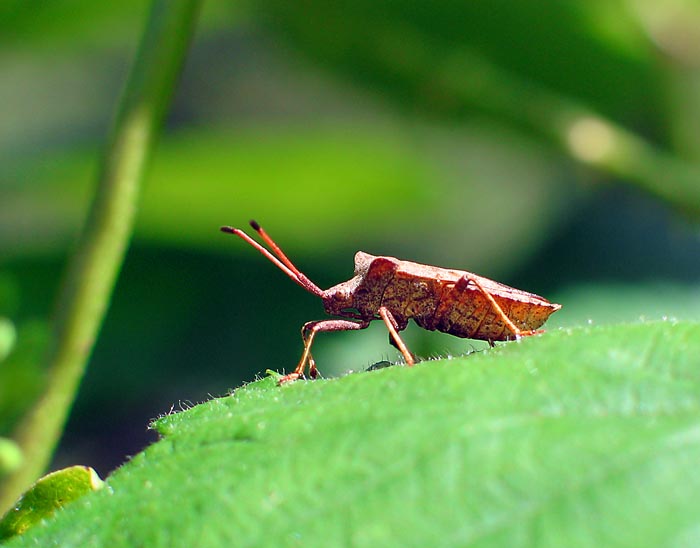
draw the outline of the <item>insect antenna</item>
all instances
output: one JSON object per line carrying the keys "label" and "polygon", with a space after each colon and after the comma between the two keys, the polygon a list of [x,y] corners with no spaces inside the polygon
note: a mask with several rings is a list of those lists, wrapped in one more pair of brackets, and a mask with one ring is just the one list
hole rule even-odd
{"label": "insect antenna", "polygon": [[272,252],[263,246],[243,231],[239,229],[228,226],[221,226],[221,231],[239,236],[256,249],[273,263],[299,285],[308,291],[318,296],[323,296],[324,292],[300,271],[296,268],[289,258],[285,255],[281,249],[260,226],[258,223],[253,220],[250,223],[251,227],[257,232],[272,250]]}
{"label": "insect antenna", "polygon": [[298,276],[304,276],[294,265],[281,249],[255,220],[251,220],[250,225],[262,238],[267,245],[271,248],[272,252],[293,272]]}

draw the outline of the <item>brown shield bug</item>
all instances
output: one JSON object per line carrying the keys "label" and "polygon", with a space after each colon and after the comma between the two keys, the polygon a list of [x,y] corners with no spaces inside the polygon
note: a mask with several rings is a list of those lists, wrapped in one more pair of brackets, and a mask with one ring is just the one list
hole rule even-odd
{"label": "brown shield bug", "polygon": [[493,347],[494,341],[506,341],[537,334],[549,316],[562,307],[537,295],[516,289],[469,272],[426,265],[383,256],[376,256],[360,251],[354,256],[355,272],[351,279],[325,290],[318,287],[296,268],[280,248],[254,220],[249,223],[271,249],[269,250],[241,230],[227,226],[221,227],[221,231],[237,235],[254,247],[303,288],[322,299],[326,313],[348,319],[331,319],[307,322],[301,329],[304,349],[300,360],[294,371],[280,378],[280,384],[302,377],[307,366],[310,378],[317,377],[317,369],[311,354],[311,347],[317,332],[359,330],[367,328],[372,320],[382,319],[390,334],[390,341],[402,354],[407,365],[414,365],[415,358],[399,335],[411,318],[422,328],[446,333],[461,337],[488,341]]}

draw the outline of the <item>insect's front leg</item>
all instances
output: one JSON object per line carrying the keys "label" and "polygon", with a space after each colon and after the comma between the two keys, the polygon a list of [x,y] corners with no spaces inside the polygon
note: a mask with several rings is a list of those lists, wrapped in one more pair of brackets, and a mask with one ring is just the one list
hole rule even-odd
{"label": "insect's front leg", "polygon": [[386,325],[389,331],[392,343],[402,354],[408,366],[413,366],[415,363],[415,358],[399,335],[400,326],[390,311],[386,307],[381,306],[378,311],[380,316]]}
{"label": "insect's front leg", "polygon": [[280,378],[277,384],[282,384],[302,377],[307,365],[309,366],[309,376],[314,379],[317,375],[317,371],[316,366],[311,354],[311,347],[316,334],[320,332],[360,330],[369,327],[370,320],[355,321],[335,319],[333,320],[324,320],[308,322],[302,326],[301,332],[304,343],[304,350],[299,362],[294,371]]}

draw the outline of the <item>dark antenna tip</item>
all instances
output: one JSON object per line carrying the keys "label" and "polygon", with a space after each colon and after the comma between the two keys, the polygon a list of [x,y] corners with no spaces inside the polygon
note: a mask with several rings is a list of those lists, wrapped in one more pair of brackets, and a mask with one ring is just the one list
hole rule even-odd
{"label": "dark antenna tip", "polygon": [[250,220],[249,225],[257,232],[261,229],[260,225],[254,220]]}
{"label": "dark antenna tip", "polygon": [[227,226],[223,226],[219,228],[222,232],[234,234],[235,233],[235,229],[233,227]]}

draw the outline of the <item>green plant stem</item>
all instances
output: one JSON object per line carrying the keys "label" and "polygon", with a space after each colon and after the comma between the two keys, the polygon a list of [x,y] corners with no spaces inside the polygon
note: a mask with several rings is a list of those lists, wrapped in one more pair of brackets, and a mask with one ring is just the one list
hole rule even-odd
{"label": "green plant stem", "polygon": [[123,94],[113,130],[102,161],[95,194],[87,220],[60,290],[52,326],[52,341],[47,357],[48,380],[46,390],[20,424],[15,437],[24,456],[24,465],[6,479],[0,491],[0,509],[9,507],[24,490],[45,471],[57,444],[75,397],[110,299],[132,232],[140,184],[191,39],[200,0],[156,0],[153,4],[135,61]]}

